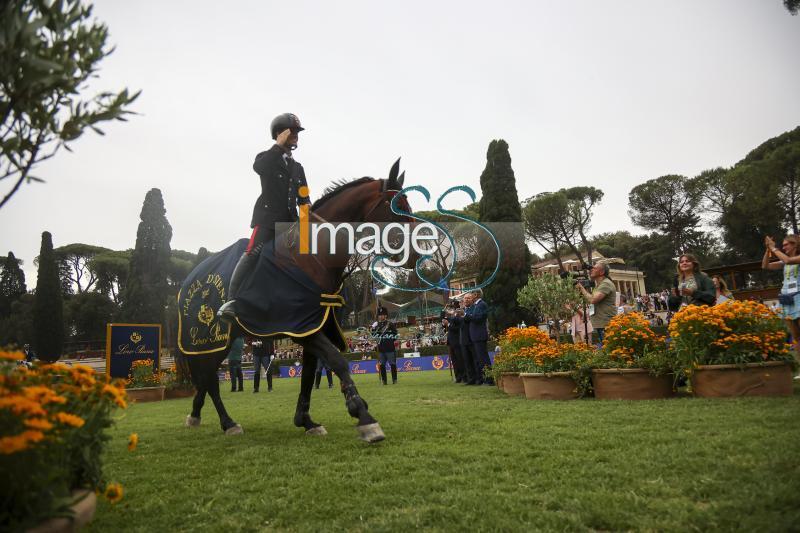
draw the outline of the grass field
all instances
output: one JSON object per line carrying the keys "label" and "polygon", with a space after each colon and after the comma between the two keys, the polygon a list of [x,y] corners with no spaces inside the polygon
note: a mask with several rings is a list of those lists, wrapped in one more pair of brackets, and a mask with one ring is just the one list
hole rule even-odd
{"label": "grass field", "polygon": [[[358,387],[386,432],[387,440],[372,446],[359,441],[337,388],[314,391],[311,416],[328,427],[327,437],[306,437],[291,421],[300,380],[276,380],[275,392],[254,394],[248,381],[244,393],[223,393],[229,412],[245,429],[244,436],[224,437],[211,402],[207,400],[201,428],[182,428],[191,399],[132,405],[118,421],[105,459],[107,479],[123,483],[126,497],[115,506],[101,500],[89,531],[248,531],[271,530],[322,531],[406,531],[411,529],[476,531],[565,530],[703,530],[782,531],[800,529],[800,394],[782,399],[705,400],[685,398],[662,401],[632,402],[586,400],[562,402],[533,401],[508,397],[493,387],[468,387],[452,384],[444,371],[400,375],[399,385],[380,386],[376,375],[356,376]],[[127,436],[136,431],[141,439],[136,452],[127,452]]]}

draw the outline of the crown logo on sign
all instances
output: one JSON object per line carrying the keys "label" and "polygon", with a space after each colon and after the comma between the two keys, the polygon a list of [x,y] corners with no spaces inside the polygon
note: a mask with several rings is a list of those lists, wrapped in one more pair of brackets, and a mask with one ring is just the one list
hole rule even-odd
{"label": "crown logo on sign", "polygon": [[139,332],[135,331],[131,334],[130,339],[134,344],[138,343],[142,339],[142,335]]}
{"label": "crown logo on sign", "polygon": [[212,309],[208,306],[206,304],[202,304],[198,313],[198,320],[202,323],[207,326],[213,321],[214,317],[214,313]]}

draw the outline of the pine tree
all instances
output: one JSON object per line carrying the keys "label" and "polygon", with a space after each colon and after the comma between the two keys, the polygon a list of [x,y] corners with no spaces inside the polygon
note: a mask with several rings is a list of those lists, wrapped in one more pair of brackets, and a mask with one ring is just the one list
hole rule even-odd
{"label": "pine tree", "polygon": [[59,359],[62,351],[64,339],[63,306],[61,283],[58,264],[53,249],[52,237],[50,233],[45,231],[42,235],[41,247],[38,259],[38,269],[33,318],[34,322],[34,347],[37,356],[44,361],[53,362]]}
{"label": "pine tree", "polygon": [[[483,289],[485,299],[490,309],[489,322],[490,332],[499,333],[523,320],[530,321],[530,312],[523,309],[517,304],[517,291],[527,283],[530,273],[530,254],[525,243],[521,209],[517,193],[514,172],[512,168],[508,145],[504,140],[495,140],[490,143],[487,153],[487,164],[480,178],[482,194],[479,207],[480,221],[488,225],[497,239],[501,252],[501,260],[500,267],[494,280]],[[491,238],[484,234],[479,241],[479,246],[481,261],[481,273],[478,280],[486,280],[495,269],[497,258],[497,250]]]}
{"label": "pine tree", "polygon": [[160,189],[154,188],[147,192],[140,216],[141,221],[138,227],[136,243],[130,262],[130,268],[122,304],[122,316],[124,320],[133,323],[162,323],[168,295],[168,283],[167,279],[170,267],[172,229],[165,215],[166,211]]}
{"label": "pine tree", "polygon": [[2,264],[2,271],[0,271],[0,318],[6,317],[10,314],[11,305],[27,292],[24,273],[20,267],[19,262],[14,255],[13,252],[9,252]]}

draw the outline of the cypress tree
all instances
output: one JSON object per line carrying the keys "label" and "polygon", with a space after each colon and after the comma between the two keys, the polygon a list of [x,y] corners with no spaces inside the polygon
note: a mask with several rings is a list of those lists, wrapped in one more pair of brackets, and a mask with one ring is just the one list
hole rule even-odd
{"label": "cypress tree", "polygon": [[58,263],[53,250],[52,236],[48,231],[44,231],[42,237],[38,268],[33,317],[34,333],[34,347],[37,356],[44,361],[51,362],[57,361],[62,352],[64,339],[63,306],[61,284]]}
{"label": "cypress tree", "polygon": [[7,317],[10,313],[11,305],[27,292],[24,273],[20,267],[19,262],[14,255],[13,252],[9,252],[7,257],[3,259],[2,268],[0,275],[0,318]]}
{"label": "cypress tree", "polygon": [[166,218],[163,198],[160,189],[154,188],[147,192],[140,216],[135,248],[131,256],[129,272],[122,304],[122,315],[124,320],[134,323],[162,323],[168,290],[168,275],[170,266],[172,229]]}
{"label": "cypress tree", "polygon": [[[488,147],[486,166],[480,178],[482,195],[479,206],[480,221],[488,225],[497,239],[501,252],[500,267],[492,283],[484,288],[484,297],[490,309],[489,326],[491,332],[499,333],[523,320],[531,320],[530,312],[523,309],[517,304],[517,291],[527,283],[530,273],[530,256],[524,237],[521,208],[518,198],[514,173],[507,143],[503,140],[493,140]],[[482,233],[479,243],[481,263],[479,280],[486,280],[494,270],[497,259],[497,249],[490,237]]]}

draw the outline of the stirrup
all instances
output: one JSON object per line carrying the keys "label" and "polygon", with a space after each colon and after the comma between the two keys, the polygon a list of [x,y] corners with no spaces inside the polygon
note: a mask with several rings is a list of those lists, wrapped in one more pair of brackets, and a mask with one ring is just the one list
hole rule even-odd
{"label": "stirrup", "polygon": [[236,317],[235,304],[236,300],[229,300],[222,305],[218,310],[216,316],[222,321],[226,323],[231,323],[235,322]]}

